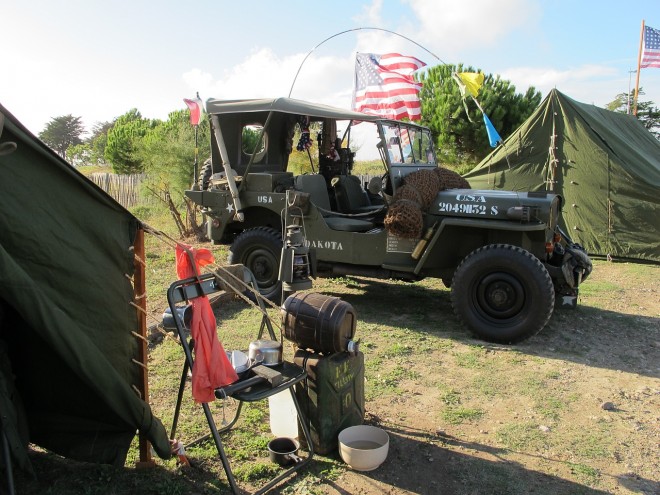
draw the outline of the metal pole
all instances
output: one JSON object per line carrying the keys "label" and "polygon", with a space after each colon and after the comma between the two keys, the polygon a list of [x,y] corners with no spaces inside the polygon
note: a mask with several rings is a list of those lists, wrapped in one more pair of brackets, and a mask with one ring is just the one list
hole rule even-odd
{"label": "metal pole", "polygon": [[198,182],[198,125],[194,125],[194,140],[195,144],[194,151],[194,158],[193,179],[193,191],[199,187]]}
{"label": "metal pole", "polygon": [[639,88],[640,71],[641,67],[642,50],[643,44],[645,26],[645,22],[643,19],[641,24],[640,41],[638,57],[638,61],[636,81],[633,110],[633,115],[637,116],[637,108]]}

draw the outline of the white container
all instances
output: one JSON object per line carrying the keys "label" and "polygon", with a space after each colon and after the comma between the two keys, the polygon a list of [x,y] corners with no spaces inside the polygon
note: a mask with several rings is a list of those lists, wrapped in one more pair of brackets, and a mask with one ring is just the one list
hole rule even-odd
{"label": "white container", "polygon": [[269,397],[270,425],[272,434],[278,437],[284,437],[294,439],[298,437],[298,416],[289,388],[279,393]]}
{"label": "white container", "polygon": [[379,467],[386,459],[389,448],[389,436],[383,429],[368,425],[357,425],[345,429],[340,432],[338,436],[339,450],[341,458],[353,469],[357,471],[370,471]]}

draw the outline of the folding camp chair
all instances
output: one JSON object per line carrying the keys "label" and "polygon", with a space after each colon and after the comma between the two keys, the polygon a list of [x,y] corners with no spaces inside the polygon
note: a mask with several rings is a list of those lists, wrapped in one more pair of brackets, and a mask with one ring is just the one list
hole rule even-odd
{"label": "folding camp chair", "polygon": [[[293,387],[307,377],[306,370],[292,363],[285,362],[271,368],[282,374],[284,381],[273,388],[265,379],[258,377],[243,376],[235,383],[215,390],[216,398],[223,400],[231,397],[239,402],[232,421],[219,430],[216,425],[208,403],[201,404],[220,458],[233,493],[240,493],[221,440],[220,433],[227,431],[237,422],[244,402],[260,401],[285,390],[289,390],[295,406],[308,450],[307,456],[281,473],[257,491],[254,495],[264,493],[309,463],[313,455],[313,448],[310,433]],[[224,286],[214,273],[199,276],[177,281],[170,286],[167,295],[169,305],[185,356],[171,433],[171,440],[175,437],[182,399],[187,380],[188,370],[193,369],[194,341],[187,341],[186,328],[182,316],[184,312],[177,311],[194,299],[225,290]],[[259,339],[266,327],[271,338],[276,340],[270,321],[266,315],[263,301],[257,298],[264,313],[258,337]],[[256,281],[252,273],[245,267],[245,280],[256,289]]]}

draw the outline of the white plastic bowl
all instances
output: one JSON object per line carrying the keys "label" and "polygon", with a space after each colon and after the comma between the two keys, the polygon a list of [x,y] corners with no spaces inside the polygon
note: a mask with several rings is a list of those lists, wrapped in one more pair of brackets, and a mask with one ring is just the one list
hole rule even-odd
{"label": "white plastic bowl", "polygon": [[370,471],[379,467],[385,460],[387,456],[389,448],[389,436],[383,429],[368,425],[357,425],[345,429],[340,432],[338,436],[339,448],[340,456],[347,465],[353,469],[359,471]]}

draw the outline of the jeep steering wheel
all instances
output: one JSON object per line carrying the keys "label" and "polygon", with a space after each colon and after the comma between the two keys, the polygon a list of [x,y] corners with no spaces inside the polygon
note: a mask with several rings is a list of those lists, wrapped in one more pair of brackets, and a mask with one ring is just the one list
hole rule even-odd
{"label": "jeep steering wheel", "polygon": [[368,182],[367,189],[370,194],[380,196],[386,206],[389,206],[389,203],[384,193],[385,189],[389,183],[388,176],[389,178],[389,173],[385,173],[382,177],[374,177]]}

